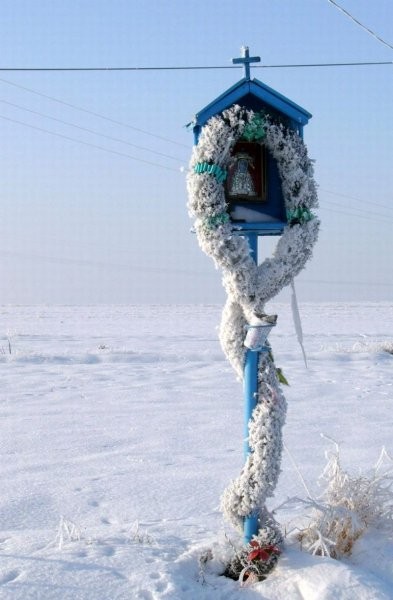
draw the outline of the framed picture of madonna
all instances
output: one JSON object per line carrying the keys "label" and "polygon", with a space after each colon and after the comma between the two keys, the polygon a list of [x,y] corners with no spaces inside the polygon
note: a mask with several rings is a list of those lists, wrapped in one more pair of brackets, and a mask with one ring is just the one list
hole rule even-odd
{"label": "framed picture of madonna", "polygon": [[266,150],[264,146],[259,143],[251,142],[244,142],[240,141],[234,146],[231,163],[228,170],[228,175],[226,187],[226,196],[229,203],[232,204],[239,200],[251,202],[266,202],[267,198],[267,177]]}

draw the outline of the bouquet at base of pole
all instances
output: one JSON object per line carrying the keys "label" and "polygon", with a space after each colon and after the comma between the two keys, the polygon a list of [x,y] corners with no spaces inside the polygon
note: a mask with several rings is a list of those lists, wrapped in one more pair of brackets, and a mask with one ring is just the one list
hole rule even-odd
{"label": "bouquet at base of pole", "polygon": [[224,574],[227,577],[239,581],[242,586],[248,586],[264,580],[273,569],[277,563],[282,551],[283,538],[282,533],[272,518],[272,523],[265,523],[265,527],[259,530],[258,535],[253,538],[250,543],[238,548],[234,548],[234,553],[227,565]]}

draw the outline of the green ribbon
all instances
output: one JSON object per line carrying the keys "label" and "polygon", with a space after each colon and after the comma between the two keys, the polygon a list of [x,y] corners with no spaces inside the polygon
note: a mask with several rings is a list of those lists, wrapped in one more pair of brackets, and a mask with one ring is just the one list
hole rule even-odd
{"label": "green ribbon", "polygon": [[204,218],[204,224],[205,224],[207,228],[212,229],[219,226],[219,225],[223,225],[229,222],[230,220],[228,213],[224,212],[226,213],[221,213],[217,215],[209,217]]}
{"label": "green ribbon", "polygon": [[251,121],[247,123],[243,131],[242,138],[250,142],[255,141],[260,141],[266,136],[266,132],[265,128],[266,124],[263,115],[259,113],[255,113]]}
{"label": "green ribbon", "polygon": [[275,366],[274,358],[271,349],[269,349],[268,356],[271,361],[272,362],[275,369],[278,380],[281,384],[289,386],[289,385],[288,381],[283,372],[281,368]]}
{"label": "green ribbon", "polygon": [[194,172],[199,174],[204,173],[208,173],[214,175],[219,183],[223,183],[227,176],[227,171],[223,169],[217,164],[204,162],[199,162],[194,167]]}
{"label": "green ribbon", "polygon": [[294,209],[287,211],[287,218],[289,225],[302,224],[308,222],[314,218],[314,214],[306,207],[299,206]]}

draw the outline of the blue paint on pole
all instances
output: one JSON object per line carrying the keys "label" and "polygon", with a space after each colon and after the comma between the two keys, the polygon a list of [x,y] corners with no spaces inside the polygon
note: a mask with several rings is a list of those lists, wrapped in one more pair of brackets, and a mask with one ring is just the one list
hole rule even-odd
{"label": "blue paint on pole", "polygon": [[[247,350],[244,371],[244,457],[246,461],[251,451],[249,444],[249,422],[252,416],[253,411],[257,404],[258,384],[258,371],[259,353],[251,350]],[[244,518],[244,540],[246,544],[250,542],[253,536],[257,535],[259,527],[257,515],[250,515]],[[258,236],[255,232],[247,235],[250,248],[250,255],[258,265]]]}
{"label": "blue paint on pole", "polygon": [[244,398],[245,402],[244,407],[244,455],[245,461],[251,452],[248,439],[249,435],[249,422],[252,416],[253,411],[257,404],[258,382],[258,367],[259,353],[251,350],[247,350],[244,371]]}
{"label": "blue paint on pole", "polygon": [[[259,352],[248,350],[246,354],[244,373],[244,455],[245,461],[251,452],[249,442],[249,423],[254,409],[257,403],[258,381],[258,370]],[[250,542],[253,536],[258,534],[258,519],[256,515],[250,515],[244,518],[244,540],[246,544]]]}
{"label": "blue paint on pole", "polygon": [[253,537],[253,536],[257,535],[259,527],[259,523],[257,515],[250,515],[244,519],[244,543],[249,544]]}

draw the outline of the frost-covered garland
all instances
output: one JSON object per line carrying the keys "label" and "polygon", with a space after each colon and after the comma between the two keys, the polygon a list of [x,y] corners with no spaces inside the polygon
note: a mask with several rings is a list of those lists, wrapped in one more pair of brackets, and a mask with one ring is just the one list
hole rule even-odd
{"label": "frost-covered garland", "polygon": [[[194,147],[188,176],[189,212],[195,219],[195,229],[200,247],[223,270],[223,283],[228,295],[220,327],[220,342],[225,353],[238,375],[242,379],[246,350],[243,344],[246,324],[255,325],[262,323],[265,316],[264,305],[272,298],[300,272],[309,258],[318,235],[319,222],[310,211],[318,205],[312,165],[305,146],[297,134],[276,123],[267,115],[262,116],[235,105],[221,115],[212,117],[203,128],[198,144]],[[280,470],[282,443],[281,431],[285,420],[286,402],[281,390],[271,353],[260,355],[258,370],[258,400],[250,425],[249,445],[252,451],[239,477],[233,481],[223,495],[221,505],[226,518],[241,531],[244,517],[257,512],[261,525],[258,536],[261,545],[280,543],[280,533],[265,506],[266,498],[273,495]],[[252,259],[247,239],[236,234],[228,216],[224,185],[225,174],[232,161],[231,152],[236,142],[243,137],[251,141],[261,141],[277,161],[287,213],[288,224],[278,242],[274,255],[257,266]]]}

